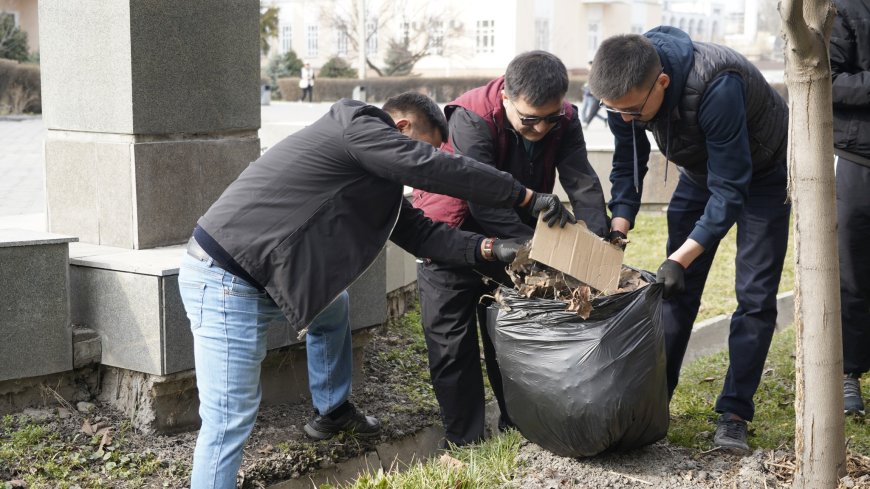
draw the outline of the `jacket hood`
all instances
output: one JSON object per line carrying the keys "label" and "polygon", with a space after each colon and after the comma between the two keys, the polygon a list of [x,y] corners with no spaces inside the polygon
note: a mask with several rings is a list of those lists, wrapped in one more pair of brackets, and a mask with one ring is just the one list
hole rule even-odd
{"label": "jacket hood", "polygon": [[670,83],[666,91],[664,101],[658,115],[670,113],[679,103],[690,71],[694,65],[694,54],[693,43],[688,34],[677,28],[669,26],[660,26],[649,31],[644,35],[653,43],[657,50],[665,72],[670,78]]}

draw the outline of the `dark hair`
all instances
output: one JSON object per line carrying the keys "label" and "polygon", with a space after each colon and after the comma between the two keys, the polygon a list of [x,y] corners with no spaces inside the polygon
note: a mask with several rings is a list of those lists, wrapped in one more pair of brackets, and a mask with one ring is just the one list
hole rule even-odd
{"label": "dark hair", "polygon": [[443,112],[437,104],[429,97],[420,93],[412,91],[408,91],[388,98],[381,109],[391,114],[398,113],[414,113],[423,117],[432,129],[437,129],[440,133],[443,141],[447,141],[448,133],[448,128],[446,119]]}
{"label": "dark hair", "polygon": [[594,57],[589,76],[589,83],[591,91],[597,98],[610,100],[619,99],[631,91],[648,85],[653,77],[661,70],[662,65],[656,49],[648,38],[637,34],[624,34],[610,37],[602,42]]}
{"label": "dark hair", "polygon": [[536,50],[518,54],[509,64],[505,73],[505,92],[510,99],[521,97],[531,106],[538,107],[564,98],[568,89],[568,74],[564,63],[556,56],[545,51]]}

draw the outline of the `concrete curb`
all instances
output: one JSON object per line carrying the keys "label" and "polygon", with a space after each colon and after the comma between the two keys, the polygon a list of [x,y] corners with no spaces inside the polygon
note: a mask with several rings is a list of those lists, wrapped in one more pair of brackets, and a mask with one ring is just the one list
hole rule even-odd
{"label": "concrete curb", "polygon": [[[731,315],[721,315],[698,323],[694,327],[684,358],[683,367],[687,365],[701,357],[727,349]],[[778,331],[791,324],[794,319],[794,295],[793,291],[777,294],[777,307],[778,313],[776,326]]]}

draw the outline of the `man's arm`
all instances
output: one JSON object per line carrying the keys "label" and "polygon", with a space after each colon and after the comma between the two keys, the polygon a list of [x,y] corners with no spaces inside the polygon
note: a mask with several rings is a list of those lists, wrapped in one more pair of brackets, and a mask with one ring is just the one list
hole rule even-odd
{"label": "man's arm", "polygon": [[835,21],[830,40],[830,58],[832,74],[832,100],[835,108],[855,108],[866,109],[870,104],[870,72],[858,69],[854,62],[858,58],[857,49],[857,38],[852,26],[848,17],[848,8],[838,1],[838,14]]}
{"label": "man's arm", "polygon": [[372,107],[364,107],[348,126],[344,134],[344,146],[349,156],[355,159],[365,171],[386,179],[424,190],[498,207],[511,207],[528,203],[530,198],[524,186],[505,173],[467,157],[451,155],[445,152],[438,151],[429,144],[406,137],[375,114],[369,115],[366,111],[381,111]]}
{"label": "man's arm", "polygon": [[742,210],[747,197],[753,171],[749,142],[745,108],[745,85],[739,75],[729,73],[719,77],[709,86],[699,108],[699,124],[705,135],[708,154],[708,169],[707,186],[711,193],[702,216],[684,244],[668,258],[686,267],[706,249],[725,236]]}
{"label": "man's arm", "polygon": [[472,265],[476,262],[479,255],[480,242],[484,237],[477,234],[452,228],[445,223],[435,222],[425,216],[421,210],[415,208],[404,199],[397,222],[389,239],[414,256],[431,258],[439,262],[455,265]]}
{"label": "man's arm", "polygon": [[[486,122],[480,116],[460,107],[455,109],[449,120],[449,129],[451,144],[455,153],[469,157],[494,167],[495,165],[496,150],[491,131]],[[513,208],[500,208],[469,202],[469,211],[474,219],[488,235],[504,238],[509,237],[522,237],[531,236],[535,230],[523,222],[517,213]]]}
{"label": "man's arm", "polygon": [[[633,226],[635,218],[640,209],[643,181],[648,169],[648,163],[651,145],[644,129],[639,125],[624,121],[620,115],[613,113],[608,113],[608,125],[614,137],[615,145],[612,168],[610,178],[612,184],[611,191],[611,199],[608,205],[612,216],[611,229],[619,231],[626,235]],[[635,169],[635,153],[637,157],[637,176]],[[635,189],[635,177],[639,184]]]}
{"label": "man's arm", "polygon": [[576,218],[585,222],[589,230],[600,236],[606,236],[609,226],[602,188],[598,177],[588,160],[585,142],[580,121],[577,116],[577,111],[575,106],[574,115],[565,131],[557,156],[557,166],[561,183],[568,195]]}

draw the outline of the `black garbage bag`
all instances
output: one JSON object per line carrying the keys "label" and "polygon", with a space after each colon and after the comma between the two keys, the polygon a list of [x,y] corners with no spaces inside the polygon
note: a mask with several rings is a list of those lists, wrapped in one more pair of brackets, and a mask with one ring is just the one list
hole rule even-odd
{"label": "black garbage bag", "polygon": [[[494,346],[503,381],[504,396],[509,416],[527,439],[558,455],[576,457],[595,455],[607,451],[623,451],[652,443],[666,436],[669,420],[664,338],[661,322],[661,285],[653,283],[633,291],[594,299],[592,313],[586,321],[567,309],[562,301],[521,297],[514,289],[500,288],[500,303],[489,307],[487,327]],[[654,275],[642,271],[644,281],[654,282]]]}

